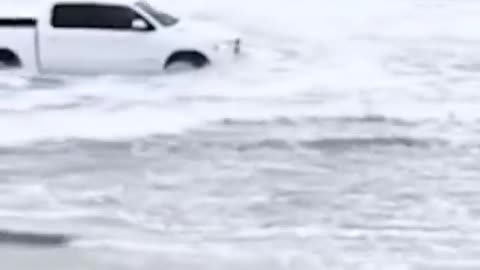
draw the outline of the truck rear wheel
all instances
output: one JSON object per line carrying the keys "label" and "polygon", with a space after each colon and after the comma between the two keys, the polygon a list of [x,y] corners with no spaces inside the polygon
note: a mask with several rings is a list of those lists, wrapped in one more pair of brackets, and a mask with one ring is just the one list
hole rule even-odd
{"label": "truck rear wheel", "polygon": [[12,51],[8,49],[0,49],[0,68],[12,68],[21,67],[21,62],[18,56]]}

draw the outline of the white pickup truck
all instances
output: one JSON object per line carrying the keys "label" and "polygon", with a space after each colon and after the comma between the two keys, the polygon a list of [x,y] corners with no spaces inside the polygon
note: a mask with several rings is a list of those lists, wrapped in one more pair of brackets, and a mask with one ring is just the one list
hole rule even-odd
{"label": "white pickup truck", "polygon": [[154,73],[167,69],[178,63],[187,64],[195,68],[200,68],[209,64],[234,58],[241,52],[241,41],[236,35],[226,36],[224,32],[216,32],[182,20],[158,9],[144,0],[61,0],[57,2],[42,4],[38,16],[28,16],[21,14],[8,14],[8,16],[0,16],[0,69],[5,70],[16,69],[29,74],[57,74]]}

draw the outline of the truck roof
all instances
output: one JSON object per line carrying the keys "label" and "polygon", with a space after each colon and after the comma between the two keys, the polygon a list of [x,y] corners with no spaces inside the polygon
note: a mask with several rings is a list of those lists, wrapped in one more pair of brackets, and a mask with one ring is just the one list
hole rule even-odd
{"label": "truck roof", "polygon": [[123,4],[132,5],[140,0],[53,0],[55,1],[50,0],[48,5],[52,5],[58,3],[69,3],[88,4]]}
{"label": "truck roof", "polygon": [[57,3],[67,3],[90,4],[117,4],[132,5],[141,0],[48,0],[44,1],[34,0],[0,0],[3,2],[0,11],[0,18],[34,18],[38,17],[39,13],[46,7],[53,5]]}

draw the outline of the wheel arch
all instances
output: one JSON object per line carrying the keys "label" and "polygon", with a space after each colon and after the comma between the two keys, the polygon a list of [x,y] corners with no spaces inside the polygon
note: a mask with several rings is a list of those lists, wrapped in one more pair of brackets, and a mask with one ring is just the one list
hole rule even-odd
{"label": "wheel arch", "polygon": [[194,65],[195,67],[200,68],[210,64],[212,62],[211,61],[208,56],[204,53],[198,50],[192,49],[181,49],[183,50],[178,50],[174,51],[167,57],[165,62],[164,65],[164,69],[168,68],[168,66],[178,61],[188,61]]}

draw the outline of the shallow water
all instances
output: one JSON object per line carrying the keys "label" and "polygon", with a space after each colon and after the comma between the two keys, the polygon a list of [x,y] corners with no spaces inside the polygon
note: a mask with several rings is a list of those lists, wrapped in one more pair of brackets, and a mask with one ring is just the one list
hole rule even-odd
{"label": "shallow water", "polygon": [[212,22],[241,32],[248,44],[245,56],[237,62],[214,67],[199,72],[152,76],[39,79],[31,82],[5,73],[0,78],[0,260],[9,269],[186,269],[433,269],[478,269],[480,265],[479,203],[480,113],[478,87],[480,83],[480,33],[474,29],[480,4],[474,1],[404,1],[396,3],[381,0],[351,1],[262,1],[181,1],[168,4],[194,21]]}

